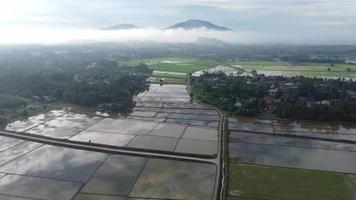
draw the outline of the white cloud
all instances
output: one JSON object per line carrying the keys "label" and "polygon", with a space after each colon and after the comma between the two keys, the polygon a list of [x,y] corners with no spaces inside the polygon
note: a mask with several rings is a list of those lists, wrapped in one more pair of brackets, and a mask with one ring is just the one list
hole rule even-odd
{"label": "white cloud", "polygon": [[55,44],[71,42],[97,42],[110,41],[115,42],[138,41],[153,41],[160,42],[183,43],[195,42],[197,39],[202,37],[218,39],[228,42],[236,42],[238,38],[238,34],[229,31],[223,32],[204,29],[188,30],[165,30],[154,28],[149,28],[128,30],[108,31],[92,29],[81,29],[63,30],[39,29],[33,29],[13,28],[1,29],[0,27],[0,44]]}
{"label": "white cloud", "polygon": [[356,0],[336,0],[338,1],[330,0],[178,0],[180,1],[170,0],[179,4],[184,5],[188,5],[205,6],[217,8],[225,10],[245,12],[283,12],[297,15],[314,16],[356,16],[355,12],[356,8]]}

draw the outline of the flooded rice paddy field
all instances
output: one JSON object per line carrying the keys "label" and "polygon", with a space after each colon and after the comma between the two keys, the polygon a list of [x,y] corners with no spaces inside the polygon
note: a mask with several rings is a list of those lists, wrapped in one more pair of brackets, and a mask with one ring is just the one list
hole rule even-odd
{"label": "flooded rice paddy field", "polygon": [[238,199],[272,199],[281,200],[285,199],[306,200],[337,200],[341,199],[350,200],[355,199],[356,183],[356,146],[355,142],[356,126],[351,124],[336,124],[316,122],[298,122],[282,120],[264,120],[252,118],[239,117],[236,119],[229,118],[228,128],[229,130],[229,155],[230,159],[229,180],[229,200]]}
{"label": "flooded rice paddy field", "polygon": [[236,119],[229,119],[229,153],[230,159],[241,163],[285,167],[319,170],[355,174],[356,172],[356,144],[353,142],[356,141],[356,126],[351,124],[336,124],[317,122],[297,122],[281,120],[264,120],[242,117]]}
{"label": "flooded rice paddy field", "polygon": [[235,131],[256,132],[267,133],[290,136],[306,137],[310,137],[322,139],[341,140],[345,140],[353,142],[356,142],[356,124],[346,123],[335,123],[323,122],[301,121],[279,120],[266,120],[254,118],[244,117],[240,117],[236,118],[229,118],[229,129]]}
{"label": "flooded rice paddy field", "polygon": [[[152,84],[148,91],[142,93],[135,97],[136,106],[131,114],[117,118],[104,117],[88,113],[83,113],[69,109],[57,110],[35,116],[9,124],[6,128],[8,130],[68,140],[95,143],[114,146],[134,148],[167,152],[209,156],[216,156],[218,145],[218,129],[220,117],[216,111],[204,105],[193,102],[190,102],[190,97],[184,85],[162,85]],[[16,144],[8,142],[2,142],[9,146]]]}
{"label": "flooded rice paddy field", "polygon": [[8,141],[15,145],[4,147],[0,152],[0,199],[48,199],[52,200],[81,199],[192,199],[213,199],[216,175],[216,165],[212,164],[196,162],[122,155],[114,155],[102,153],[58,147],[3,137],[0,137],[0,141]]}

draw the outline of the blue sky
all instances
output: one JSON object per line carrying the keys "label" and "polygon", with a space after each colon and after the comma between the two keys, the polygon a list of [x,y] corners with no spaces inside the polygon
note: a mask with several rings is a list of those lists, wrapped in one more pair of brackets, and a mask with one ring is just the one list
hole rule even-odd
{"label": "blue sky", "polygon": [[252,38],[245,40],[263,43],[317,43],[356,44],[356,0],[235,0],[13,0],[2,2],[0,9],[0,27],[29,27],[70,29],[77,28],[100,28],[122,23],[130,23],[145,27],[154,27],[163,28],[178,22],[193,18],[208,20],[220,25],[228,27],[239,33],[251,33]]}

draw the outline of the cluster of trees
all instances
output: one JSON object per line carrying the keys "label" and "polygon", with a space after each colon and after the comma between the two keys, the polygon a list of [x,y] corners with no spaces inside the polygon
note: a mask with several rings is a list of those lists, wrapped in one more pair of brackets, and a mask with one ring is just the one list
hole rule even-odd
{"label": "cluster of trees", "polygon": [[232,115],[247,115],[254,116],[266,112],[270,112],[282,118],[331,121],[349,121],[356,122],[356,82],[351,80],[339,79],[334,80],[330,79],[310,78],[301,76],[290,78],[279,76],[273,77],[255,74],[254,76],[237,76],[227,75],[223,73],[206,73],[198,77],[190,77],[193,94],[202,101],[219,107]]}
{"label": "cluster of trees", "polygon": [[28,105],[28,102],[24,100],[17,98],[9,96],[0,95],[0,109],[10,109],[17,108],[19,107]]}
{"label": "cluster of trees", "polygon": [[[150,76],[152,72],[147,66],[142,64],[135,67],[127,67],[121,66],[115,61],[103,59],[98,61],[68,63],[73,68],[69,68],[65,65],[46,67],[46,65],[41,67],[35,66],[31,67],[31,63],[17,67],[9,68],[5,68],[0,75],[0,93],[24,97],[30,99],[46,101],[62,101],[83,106],[89,106],[94,107],[100,104],[107,104],[106,108],[112,111],[127,111],[131,108],[133,95],[141,91],[145,90],[147,86],[146,79]],[[8,104],[3,106],[9,106]]]}
{"label": "cluster of trees", "polygon": [[28,102],[22,99],[16,97],[4,95],[0,95],[0,127],[4,127],[8,122],[9,120],[5,113],[8,113],[10,111],[20,107],[24,107],[28,105]]}

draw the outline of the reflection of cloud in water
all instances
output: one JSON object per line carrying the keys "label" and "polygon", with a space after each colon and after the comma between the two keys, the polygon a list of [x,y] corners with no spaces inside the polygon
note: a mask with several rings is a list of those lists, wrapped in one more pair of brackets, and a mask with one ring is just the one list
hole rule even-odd
{"label": "reflection of cloud in water", "polygon": [[51,111],[46,113],[42,113],[28,118],[28,119],[23,120],[19,120],[14,122],[7,125],[6,130],[16,131],[21,132],[26,130],[39,124],[44,123],[44,122],[55,118],[56,117],[63,115],[65,112],[65,110],[53,110]]}
{"label": "reflection of cloud in water", "polygon": [[101,162],[105,159],[106,155],[101,153],[96,153],[78,150],[69,149],[56,147],[52,146],[45,146],[36,150],[31,153],[17,159],[1,167],[0,170],[4,172],[29,175],[47,178],[53,178],[83,182],[86,181],[91,174]]}
{"label": "reflection of cloud in water", "polygon": [[213,194],[215,178],[216,168],[215,166],[210,164],[194,163],[166,160],[150,159],[134,188],[131,195],[142,197],[142,196],[154,198],[175,199],[211,199]]}
{"label": "reflection of cloud in water", "polygon": [[342,172],[349,173],[356,173],[356,156],[355,152],[341,151],[318,149],[297,148],[293,147],[285,147],[268,145],[256,144],[250,144],[236,143],[232,146],[230,143],[230,147],[235,153],[229,156],[235,157],[239,157],[242,162],[247,163],[261,164],[277,166],[290,167],[303,168],[321,170]]}
{"label": "reflection of cloud in water", "polygon": [[25,132],[29,133],[41,135],[58,138],[67,138],[77,133],[82,129],[86,128],[100,120],[102,118],[96,117],[90,117],[86,115],[82,114],[72,113],[67,113],[63,115],[31,129]]}

